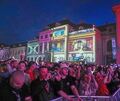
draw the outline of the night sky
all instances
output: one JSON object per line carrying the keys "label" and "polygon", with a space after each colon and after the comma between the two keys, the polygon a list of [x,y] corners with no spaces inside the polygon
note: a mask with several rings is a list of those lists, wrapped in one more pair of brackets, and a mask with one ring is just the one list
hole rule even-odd
{"label": "night sky", "polygon": [[68,19],[77,24],[81,22],[81,21],[84,22],[91,24],[100,25],[102,25],[106,23],[110,23],[115,22],[115,16],[112,11],[112,6],[118,3],[120,3],[120,0],[0,0],[0,41],[1,43],[12,44],[16,43],[23,42],[33,39],[36,35],[37,36],[40,31],[49,24],[65,19]]}

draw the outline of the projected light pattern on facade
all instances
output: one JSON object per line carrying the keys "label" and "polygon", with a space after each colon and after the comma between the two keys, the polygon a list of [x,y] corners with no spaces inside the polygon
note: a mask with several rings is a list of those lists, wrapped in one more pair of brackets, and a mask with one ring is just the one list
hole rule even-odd
{"label": "projected light pattern on facade", "polygon": [[58,27],[57,27],[53,29],[53,31],[51,41],[51,61],[55,61],[56,62],[66,60],[66,56],[67,52],[66,49],[67,51],[66,46],[67,41],[66,38],[67,35],[66,30],[66,25]]}
{"label": "projected light pattern on facade", "polygon": [[84,61],[82,60],[89,62],[95,62],[95,54],[93,53],[96,53],[92,51],[95,49],[92,49],[96,46],[93,46],[93,41],[94,43],[93,38],[93,37],[79,38],[78,36],[76,40],[76,38],[70,40],[68,44],[68,52],[69,50],[68,60],[73,61]]}

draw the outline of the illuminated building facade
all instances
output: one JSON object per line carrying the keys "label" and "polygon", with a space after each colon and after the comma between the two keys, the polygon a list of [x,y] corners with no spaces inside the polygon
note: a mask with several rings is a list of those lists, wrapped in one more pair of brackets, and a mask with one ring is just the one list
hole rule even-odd
{"label": "illuminated building facade", "polygon": [[112,23],[110,24],[106,24],[98,27],[98,28],[101,32],[102,40],[101,39],[102,43],[102,51],[103,49],[102,56],[103,64],[115,63],[116,61],[116,54],[117,50],[116,52],[117,47],[116,42],[116,23]]}
{"label": "illuminated building facade", "polygon": [[22,42],[24,43],[19,43],[11,45],[10,48],[10,58],[14,58],[18,60],[24,60],[26,55],[26,42]]}
{"label": "illuminated building facade", "polygon": [[39,43],[38,39],[33,39],[35,40],[28,41],[27,46],[27,50],[26,59],[29,61],[34,61],[38,62],[39,58],[40,58],[39,51]]}
{"label": "illuminated building facade", "polygon": [[52,32],[51,43],[51,61],[55,61],[55,62],[67,60],[67,41],[68,37],[67,39],[68,35],[68,31],[67,28],[68,30],[68,25],[61,25],[63,26],[59,26],[52,29],[53,33]]}
{"label": "illuminated building facade", "polygon": [[100,50],[101,48],[102,50],[101,37],[100,33],[101,34],[98,29],[96,29],[93,25],[81,24],[80,26],[79,24],[79,29],[78,29],[75,31],[69,33],[68,40],[68,60],[71,61],[84,61],[86,63],[94,63],[101,64],[102,62],[101,58],[102,59],[101,53]]}
{"label": "illuminated building facade", "polygon": [[9,51],[10,47],[9,46],[4,44],[0,44],[0,60],[5,60],[9,59]]}
{"label": "illuminated building facade", "polygon": [[88,29],[86,30],[80,30],[69,33],[68,46],[68,60],[71,61],[82,61],[91,62],[95,62],[95,33],[93,29]]}
{"label": "illuminated building facade", "polygon": [[50,54],[50,44],[52,32],[50,29],[45,29],[45,30],[39,33],[39,47],[40,45],[39,50],[39,56],[40,54],[41,58],[39,58],[39,60],[50,61],[51,57],[50,59],[51,52]]}
{"label": "illuminated building facade", "polygon": [[75,27],[75,24],[74,24],[68,20],[63,20],[56,23],[53,23],[49,25],[48,25],[51,30],[52,30],[51,43],[50,41],[51,45],[51,49],[50,47],[51,51],[50,49],[51,53],[51,61],[55,62],[68,60],[68,35],[69,31],[72,31],[74,25]]}
{"label": "illuminated building facade", "polygon": [[57,62],[60,61],[83,61],[87,63],[94,63],[101,64],[102,62],[102,48],[101,37],[101,33],[96,27],[92,25],[84,24],[77,25],[73,27],[68,23],[69,24],[59,25],[50,29],[54,32],[52,32],[51,43],[51,61]]}

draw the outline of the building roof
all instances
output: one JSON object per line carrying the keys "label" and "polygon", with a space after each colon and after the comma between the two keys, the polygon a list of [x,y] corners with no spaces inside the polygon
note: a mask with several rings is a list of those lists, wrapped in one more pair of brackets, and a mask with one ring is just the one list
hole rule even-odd
{"label": "building roof", "polygon": [[[106,24],[99,26],[96,27],[102,32],[103,36],[104,35],[106,31],[106,34],[116,34],[116,23],[106,23]],[[110,30],[112,27],[113,30],[112,31]]]}
{"label": "building roof", "polygon": [[50,24],[48,25],[47,26],[48,30],[50,28],[55,28],[53,27],[64,25],[68,24],[72,26],[74,26],[76,25],[69,20],[67,19],[64,20],[58,21]]}
{"label": "building roof", "polygon": [[[94,26],[91,24],[85,23],[83,22],[79,24],[76,24],[67,19],[66,19],[64,20],[63,20],[49,24],[49,25],[45,27],[47,28],[45,28],[41,31],[47,30],[51,28],[58,27],[56,26],[66,25],[66,24],[70,25],[73,30],[74,31],[82,29],[86,29],[91,28]],[[71,30],[70,31],[71,33]]]}
{"label": "building roof", "polygon": [[37,36],[35,37],[27,42],[27,43],[38,42],[39,38],[39,36]]}
{"label": "building roof", "polygon": [[85,22],[78,24],[76,25],[76,29],[78,30],[82,29],[80,30],[84,29],[93,28],[93,24],[83,23]]}
{"label": "building roof", "polygon": [[9,45],[2,43],[0,43],[0,48],[9,47]]}
{"label": "building roof", "polygon": [[27,45],[27,42],[22,42],[20,43],[16,43],[9,46],[12,48],[13,48],[25,46]]}
{"label": "building roof", "polygon": [[106,23],[106,24],[98,26],[97,27],[98,29],[103,30],[104,30],[104,28],[112,26],[112,27],[116,27],[116,23]]}

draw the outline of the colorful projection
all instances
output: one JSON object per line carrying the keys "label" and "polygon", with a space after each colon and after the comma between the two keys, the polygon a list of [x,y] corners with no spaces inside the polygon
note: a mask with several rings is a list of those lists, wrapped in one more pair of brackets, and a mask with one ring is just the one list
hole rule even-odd
{"label": "colorful projection", "polygon": [[95,54],[94,56],[93,52],[85,53],[86,52],[82,53],[70,53],[68,57],[69,61],[85,61],[86,63],[90,63],[95,62]]}
{"label": "colorful projection", "polygon": [[54,62],[64,61],[65,59],[65,55],[63,54],[54,54]]}
{"label": "colorful projection", "polygon": [[69,33],[69,34],[73,35],[71,34],[77,34],[75,33],[79,34],[83,34],[90,33],[94,33],[94,29],[92,28],[90,29],[88,29],[80,30]]}
{"label": "colorful projection", "polygon": [[65,46],[64,42],[65,44],[64,40],[60,40],[58,41],[57,41],[53,43],[52,42],[52,47],[51,51],[56,52],[64,52],[64,44]]}
{"label": "colorful projection", "polygon": [[57,36],[57,38],[65,35],[65,30],[63,29],[58,29],[60,30],[55,30],[53,33],[53,37],[56,38]]}
{"label": "colorful projection", "polygon": [[68,43],[68,47],[69,49],[67,50],[72,51],[81,51],[79,52],[88,51],[93,51],[93,39],[91,36],[91,38],[77,39],[72,40]]}
{"label": "colorful projection", "polygon": [[80,61],[91,62],[95,62],[95,52],[93,50],[95,49],[92,49],[96,46],[93,46],[93,37],[85,37],[87,38],[82,38],[78,39],[80,38],[75,39],[71,39],[68,44],[68,49],[69,53],[68,58],[70,61]]}
{"label": "colorful projection", "polygon": [[113,59],[116,59],[116,54],[117,52],[116,47],[116,43],[115,38],[112,38],[112,49]]}

